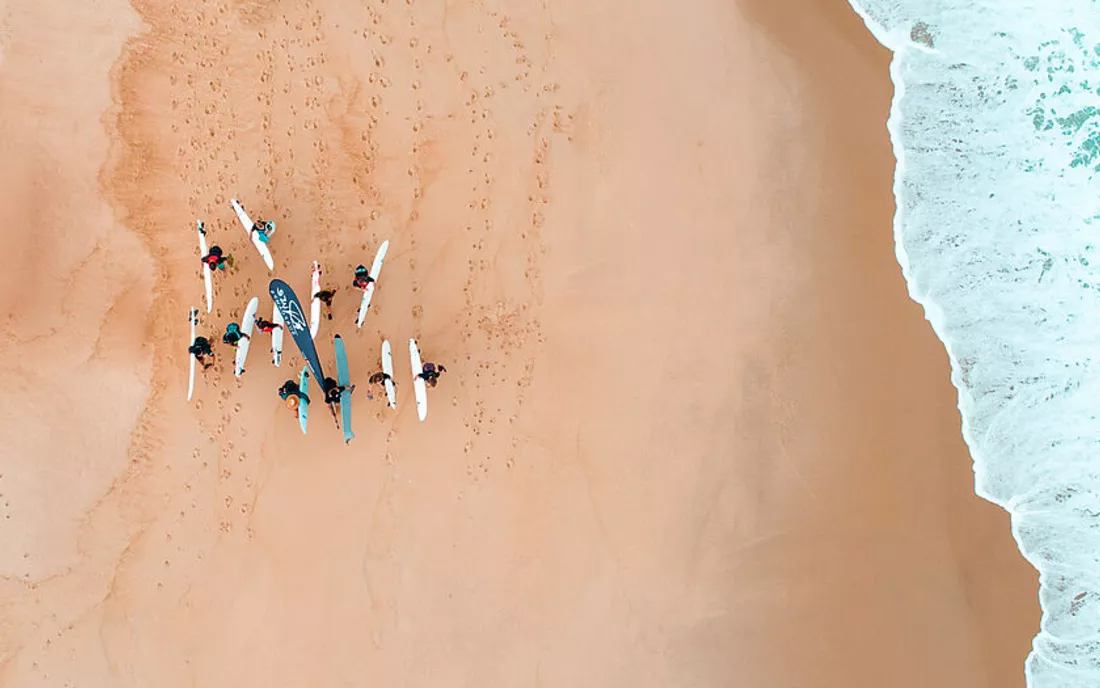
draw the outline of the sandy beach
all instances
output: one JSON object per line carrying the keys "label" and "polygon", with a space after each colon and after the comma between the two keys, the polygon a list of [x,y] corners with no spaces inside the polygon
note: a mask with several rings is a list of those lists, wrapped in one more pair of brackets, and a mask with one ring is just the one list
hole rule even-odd
{"label": "sandy beach", "polygon": [[[889,56],[842,0],[749,0],[684,7],[668,0],[532,3],[330,0],[67,1],[0,0],[0,220],[11,256],[0,280],[4,380],[0,506],[0,687],[480,686],[1023,687],[1023,663],[1038,625],[1037,576],[1016,551],[1005,512],[977,497],[943,347],[908,296],[892,243]],[[306,298],[314,259],[338,294],[316,340],[326,370],[333,370],[333,334],[348,342],[356,438],[346,446],[323,405],[313,407],[307,436],[275,393],[303,364],[289,337],[281,368],[271,366],[268,336],[257,334],[241,381],[220,335],[254,295],[269,316],[268,280],[279,276]],[[187,403],[188,308],[203,306],[196,218],[235,263],[215,280],[214,311],[199,320],[219,356]],[[386,239],[390,248],[365,325],[357,331],[352,273]],[[448,370],[430,394],[428,421],[417,421],[406,342]],[[228,205],[231,197],[277,225],[269,274]],[[385,338],[394,345],[398,409],[363,394]]]}

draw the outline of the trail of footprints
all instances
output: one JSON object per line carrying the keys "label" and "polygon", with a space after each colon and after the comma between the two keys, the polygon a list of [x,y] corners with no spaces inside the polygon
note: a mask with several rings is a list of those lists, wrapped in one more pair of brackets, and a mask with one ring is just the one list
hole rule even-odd
{"label": "trail of footprints", "polygon": [[[328,262],[346,248],[335,240],[336,209],[361,208],[357,224],[366,233],[393,208],[407,208],[406,216],[389,218],[400,232],[414,279],[410,289],[420,295],[417,225],[425,181],[422,164],[443,113],[427,111],[433,73],[450,68],[466,94],[460,106],[467,135],[469,202],[452,220],[465,248],[464,310],[458,318],[462,348],[453,355],[455,374],[433,398],[460,408],[468,434],[462,445],[467,476],[476,483],[489,477],[494,466],[512,467],[520,452],[515,429],[536,372],[535,361],[544,337],[538,314],[542,296],[541,257],[546,253],[541,237],[551,190],[551,163],[555,141],[571,137],[571,118],[556,100],[560,86],[539,80],[546,68],[527,52],[528,37],[503,14],[485,13],[486,39],[509,47],[514,58],[480,65],[460,56],[441,54],[417,27],[410,0],[372,3],[363,8],[361,27],[348,27],[370,48],[358,94],[351,97],[336,128],[326,111],[335,94],[323,46],[329,26],[316,3],[306,0],[297,6],[231,2],[202,2],[200,9],[174,2],[153,13],[154,44],[183,75],[169,77],[173,93],[166,104],[164,136],[147,146],[170,165],[151,168],[148,186],[170,196],[181,188],[188,213],[206,220],[208,230],[230,254],[247,255],[248,238],[224,211],[232,194],[249,192],[253,205],[284,208],[277,219],[292,220],[291,208],[308,209],[316,240]],[[253,538],[250,520],[257,493],[258,442],[240,421],[230,357],[223,349],[204,383],[214,394],[194,401],[196,410],[212,404],[212,414],[199,414],[204,439],[173,476],[181,481],[176,510],[163,538],[176,554],[164,559],[164,571],[204,559],[204,545],[186,549],[174,543],[175,534],[214,519],[220,537]],[[521,139],[513,122],[497,122],[493,105],[506,98],[508,112],[530,111],[525,135],[531,162],[522,172],[527,180],[527,222],[506,227],[496,206],[517,202],[496,192],[498,176],[516,173],[500,167]],[[394,156],[374,139],[380,125],[398,121],[408,123],[407,186],[403,191],[380,187],[373,178],[385,152],[388,167]],[[525,250],[525,292],[495,298],[491,256],[502,242],[518,239]],[[215,322],[239,318],[244,299],[257,287],[250,279],[216,282]],[[151,460],[156,434],[147,415],[133,437],[134,462],[127,482],[158,470]],[[156,254],[194,257],[193,232],[156,229]],[[411,65],[412,106],[397,106],[392,64]],[[230,64],[234,76],[256,90],[255,100],[242,104],[229,101],[229,85],[220,78]],[[222,28],[237,16],[255,35],[253,43],[232,41]],[[164,579],[149,584],[189,607],[185,589],[167,589]],[[0,473],[0,514],[10,521],[10,506]],[[135,216],[147,217],[148,199],[131,199]],[[386,461],[392,464],[393,429],[387,435]],[[416,302],[411,315],[418,324],[424,308]],[[378,244],[373,235],[358,250]],[[176,355],[157,356],[175,365]]]}
{"label": "trail of footprints", "polygon": [[[418,302],[421,295],[417,206],[424,193],[423,160],[443,112],[425,112],[434,75],[451,68],[466,94],[460,108],[467,124],[469,202],[452,229],[465,237],[464,309],[458,322],[466,368],[455,376],[456,391],[434,397],[466,409],[462,416],[469,433],[463,447],[471,475],[485,474],[496,459],[510,466],[518,454],[510,427],[518,420],[535,373],[535,359],[544,335],[537,315],[542,296],[541,258],[545,252],[541,237],[551,187],[550,160],[555,139],[568,134],[568,115],[554,101],[559,84],[539,81],[546,66],[537,64],[526,47],[534,30],[518,28],[507,15],[486,11],[482,18],[492,50],[511,52],[512,58],[477,64],[462,56],[439,54],[429,31],[419,31],[410,4],[392,2],[363,6],[362,26],[339,29],[354,32],[364,44],[361,82],[350,96],[328,76],[324,37],[337,29],[327,23],[319,3],[303,2],[298,8],[276,7],[250,25],[256,40],[238,49],[206,27],[234,12],[227,2],[213,3],[214,10],[170,13],[171,32],[179,37],[170,57],[186,74],[175,85],[171,140],[189,206],[197,217],[225,218],[225,204],[233,193],[252,193],[263,207],[309,207],[323,253],[337,253],[345,248],[332,240],[337,208],[346,212],[350,201],[358,199],[363,213],[357,225],[368,233],[380,218],[380,208],[406,208],[408,216],[391,218],[402,238]],[[503,159],[512,156],[523,128],[531,149],[526,200],[528,221],[522,226],[505,226],[494,203],[516,204],[495,190]],[[407,188],[382,190],[373,179],[383,151],[374,134],[380,125],[407,122]],[[502,242],[518,239],[524,247],[526,292],[493,299],[493,262],[488,258]],[[226,84],[210,76],[245,49],[257,96],[249,106],[231,104]],[[214,399],[221,419],[210,433],[219,439],[234,434],[230,387],[224,381],[232,366],[223,354],[206,382],[218,391]],[[233,254],[248,254],[247,237],[229,219],[207,220],[219,243]],[[235,317],[255,285],[237,280],[231,289],[234,307],[218,310],[218,321]],[[508,111],[532,112],[527,125],[495,120],[494,103],[506,98]],[[338,93],[346,99],[344,121],[333,124],[326,110]],[[398,71],[412,76],[405,85],[413,98],[390,97]],[[518,391],[505,405],[489,403],[505,385]],[[414,302],[412,316],[417,323],[424,309]],[[377,236],[357,246],[361,252],[376,244]],[[181,231],[179,249],[192,238]],[[393,164],[393,151],[386,150],[387,166]],[[238,507],[242,498],[226,493]],[[229,294],[217,293],[216,304]],[[278,219],[290,220],[288,209]]]}

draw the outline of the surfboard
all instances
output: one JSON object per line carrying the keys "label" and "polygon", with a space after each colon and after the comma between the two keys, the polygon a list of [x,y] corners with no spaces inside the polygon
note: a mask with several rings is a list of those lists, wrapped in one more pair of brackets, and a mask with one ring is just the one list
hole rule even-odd
{"label": "surfboard", "polygon": [[[388,340],[384,340],[382,346],[381,359],[383,372],[392,378],[393,374],[393,367],[391,346]],[[392,379],[387,379],[384,383],[388,404],[390,408],[396,408],[395,387]]]}
{"label": "surfboard", "polygon": [[[357,328],[360,328],[368,311],[371,300],[376,287],[377,281],[372,281],[364,291],[357,317]],[[385,257],[388,250],[388,239],[382,243],[377,252],[371,267],[369,274],[373,280],[377,280]]]}
{"label": "surfboard", "polygon": [[[308,421],[308,409],[309,403],[301,398],[298,407],[298,413],[300,425],[303,434],[306,434]],[[309,377],[308,370],[308,364],[301,369],[299,386],[303,394],[308,395],[308,381]]]}
{"label": "surfboard", "polygon": [[311,337],[315,338],[319,329],[320,319],[320,309],[321,303],[318,294],[320,291],[320,279],[322,272],[320,264],[314,260],[311,275],[311,301],[310,324],[310,331]]}
{"label": "surfboard", "polygon": [[258,297],[253,297],[247,305],[246,310],[241,325],[241,332],[249,337],[242,337],[237,346],[235,362],[235,376],[239,378],[243,372],[249,349],[255,321],[255,316],[258,309],[259,301]]}
{"label": "surfboard", "polygon": [[276,367],[280,367],[283,348],[283,336],[285,327],[285,323],[277,305],[273,305],[273,310],[272,323],[283,326],[275,328],[272,333],[272,345],[271,350],[273,358],[273,363]]}
{"label": "surfboard", "polygon": [[288,332],[309,366],[315,379],[323,381],[325,378],[316,349],[315,341],[309,334],[307,319],[298,298],[291,288],[283,280],[275,279],[269,283],[269,293],[284,319]]}
{"label": "surfboard", "polygon": [[[334,340],[335,355],[337,370],[337,381],[340,386],[350,386],[349,370],[343,341],[340,335],[335,335]],[[340,402],[344,440],[346,444],[355,437],[351,429],[351,391],[346,389],[341,394]]]}
{"label": "surfboard", "polygon": [[411,368],[413,375],[413,383],[419,420],[424,421],[427,415],[427,402],[426,383],[424,379],[419,376],[423,369],[421,358],[417,343],[414,338],[410,338],[409,343]]}
{"label": "surfboard", "polygon": [[[203,269],[203,273],[207,310],[209,314],[212,310],[212,279],[210,266],[204,262]],[[200,257],[204,257],[208,254],[208,250],[203,220],[197,220],[197,228],[200,252]]]}
{"label": "surfboard", "polygon": [[[196,365],[196,356],[193,354],[189,354],[190,361],[189,366],[189,384],[187,398],[189,402],[192,398],[194,388]],[[190,339],[188,343],[188,349],[193,344],[196,337],[197,313],[197,309],[191,307],[188,318],[190,325]]]}
{"label": "surfboard", "polygon": [[231,204],[250,239],[260,254],[269,271],[273,271],[274,267],[273,258],[268,247],[252,230],[254,224],[252,220],[241,205],[236,199],[231,199]]}

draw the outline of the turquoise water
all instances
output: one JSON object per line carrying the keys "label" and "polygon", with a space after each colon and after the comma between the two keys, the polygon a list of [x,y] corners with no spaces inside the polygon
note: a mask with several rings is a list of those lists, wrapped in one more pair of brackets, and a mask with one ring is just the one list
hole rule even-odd
{"label": "turquoise water", "polygon": [[1100,687],[1100,248],[1100,5],[1094,0],[850,0],[879,41],[895,52],[891,71],[896,90],[889,127],[898,163],[894,187],[899,206],[894,229],[898,257],[911,290],[948,349],[980,495],[1005,507],[1012,514],[1014,535],[1022,552],[1041,573],[1042,624],[1025,667],[1031,688]]}

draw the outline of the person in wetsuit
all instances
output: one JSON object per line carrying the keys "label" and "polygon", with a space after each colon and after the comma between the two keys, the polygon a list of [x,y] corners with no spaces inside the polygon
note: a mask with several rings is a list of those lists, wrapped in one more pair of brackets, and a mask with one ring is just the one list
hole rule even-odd
{"label": "person in wetsuit", "polygon": [[434,388],[437,383],[441,373],[446,372],[446,367],[429,362],[423,364],[422,371],[418,376],[420,378],[424,380],[429,385]]}
{"label": "person in wetsuit", "polygon": [[270,333],[277,329],[284,329],[281,324],[271,322],[261,317],[257,317],[255,321],[255,327],[260,331],[264,333]]}
{"label": "person in wetsuit", "polygon": [[278,389],[279,397],[285,401],[290,397],[295,396],[303,403],[308,404],[310,400],[307,394],[302,391],[297,381],[293,380],[288,380]]}
{"label": "person in wetsuit", "polygon": [[202,336],[197,336],[192,345],[188,348],[188,352],[195,356],[196,360],[206,369],[213,365],[212,361],[207,362],[207,358],[214,358],[214,353],[208,339]]}
{"label": "person in wetsuit", "polygon": [[338,288],[335,288],[330,290],[325,290],[317,292],[317,297],[321,302],[325,304],[326,308],[327,319],[332,320],[332,300]]}
{"label": "person in wetsuit", "polygon": [[214,245],[209,249],[209,253],[201,258],[202,263],[208,266],[213,270],[225,270],[227,259],[223,254],[223,251],[220,246]]}
{"label": "person in wetsuit", "polygon": [[360,265],[355,268],[353,283],[353,287],[358,289],[365,290],[367,289],[369,285],[375,281],[370,275],[366,267],[362,265]]}
{"label": "person in wetsuit", "polygon": [[242,332],[239,325],[231,322],[227,326],[225,334],[224,333],[222,342],[236,348],[241,339],[250,339],[249,335]]}

